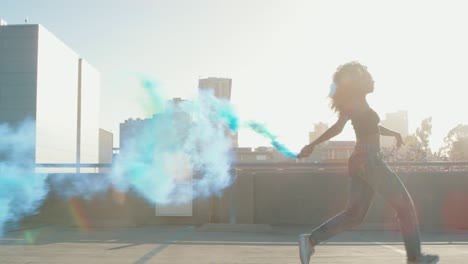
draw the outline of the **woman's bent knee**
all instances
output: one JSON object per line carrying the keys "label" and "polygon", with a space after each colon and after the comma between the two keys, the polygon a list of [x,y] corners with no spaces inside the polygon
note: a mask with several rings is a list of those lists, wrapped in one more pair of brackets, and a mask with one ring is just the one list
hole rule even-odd
{"label": "woman's bent knee", "polygon": [[351,228],[360,224],[364,221],[366,214],[366,212],[358,211],[346,211],[348,222],[350,226]]}

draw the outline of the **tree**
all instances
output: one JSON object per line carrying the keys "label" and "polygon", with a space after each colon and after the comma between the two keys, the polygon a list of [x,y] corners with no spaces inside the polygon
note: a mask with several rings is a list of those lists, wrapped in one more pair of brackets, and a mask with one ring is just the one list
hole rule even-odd
{"label": "tree", "polygon": [[439,150],[439,155],[447,158],[452,161],[468,161],[468,125],[459,124],[448,132],[447,136],[444,138],[445,146]]}
{"label": "tree", "polygon": [[429,138],[432,133],[432,116],[422,120],[420,127],[417,128],[415,133],[407,136],[403,139],[404,144],[400,149],[396,149],[396,147],[389,149],[383,149],[382,153],[384,157],[388,161],[410,161],[415,162],[431,160],[436,156],[432,152],[429,145]]}
{"label": "tree", "polygon": [[432,133],[432,117],[429,117],[421,121],[421,126],[416,129],[416,131],[415,135],[417,139],[420,144],[420,148],[422,157],[420,157],[424,160],[430,159],[434,156],[430,148],[429,143],[429,138]]}

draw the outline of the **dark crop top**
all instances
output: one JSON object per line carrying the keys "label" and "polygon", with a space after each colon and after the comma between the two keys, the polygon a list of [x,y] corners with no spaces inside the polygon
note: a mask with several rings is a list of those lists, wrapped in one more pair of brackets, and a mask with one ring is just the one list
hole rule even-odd
{"label": "dark crop top", "polygon": [[357,139],[370,134],[380,133],[379,125],[380,119],[378,115],[374,110],[369,107],[369,108],[357,114],[351,116],[351,121],[356,134]]}

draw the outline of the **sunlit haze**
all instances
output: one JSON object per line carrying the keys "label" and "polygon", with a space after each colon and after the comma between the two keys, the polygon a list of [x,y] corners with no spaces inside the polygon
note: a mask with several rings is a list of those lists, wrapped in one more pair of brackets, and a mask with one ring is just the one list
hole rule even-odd
{"label": "sunlit haze", "polygon": [[[369,1],[250,0],[220,1],[216,0],[132,1],[103,0],[99,1],[0,0],[0,16],[10,24],[22,24],[27,17],[30,24],[41,24],[83,57],[101,72],[102,83],[100,120],[101,127],[115,133],[114,143],[118,144],[118,125],[126,119],[151,116],[141,104],[143,93],[140,83],[142,76],[151,76],[162,84],[169,97],[192,98],[197,92],[198,77],[224,77],[233,79],[232,101],[241,117],[266,123],[291,149],[298,149],[308,141],[308,133],[316,122],[334,123],[336,116],[330,109],[327,96],[332,74],[339,64],[355,59],[366,65],[374,77],[376,89],[367,99],[383,119],[386,113],[404,110],[408,110],[411,134],[425,117],[433,116],[433,134],[430,140],[434,150],[442,145],[443,138],[451,128],[460,123],[468,123],[465,107],[467,102],[466,65],[468,58],[468,38],[465,33],[468,20],[465,1]],[[268,145],[268,141],[252,132],[241,130],[239,138],[240,146],[253,146]],[[351,124],[337,139],[354,139]]]}

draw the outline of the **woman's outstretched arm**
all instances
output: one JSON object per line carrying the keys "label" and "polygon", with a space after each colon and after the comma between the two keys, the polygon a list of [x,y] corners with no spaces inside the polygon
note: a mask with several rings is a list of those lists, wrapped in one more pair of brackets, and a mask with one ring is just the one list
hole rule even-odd
{"label": "woman's outstretched arm", "polygon": [[334,124],[328,129],[320,136],[310,144],[317,145],[330,139],[336,136],[341,133],[346,123],[349,119],[346,117],[342,116],[341,115],[335,124]]}
{"label": "woman's outstretched arm", "polygon": [[349,119],[349,118],[346,117],[341,115],[340,116],[336,123],[333,125],[328,129],[320,136],[315,140],[309,144],[303,147],[301,151],[298,155],[297,157],[300,158],[306,157],[310,155],[315,147],[321,143],[326,141],[332,138],[341,133],[345,125]]}
{"label": "woman's outstretched arm", "polygon": [[379,125],[380,135],[387,136],[391,136],[395,137],[397,141],[396,145],[399,147],[403,144],[403,140],[401,134],[397,132],[384,127]]}

